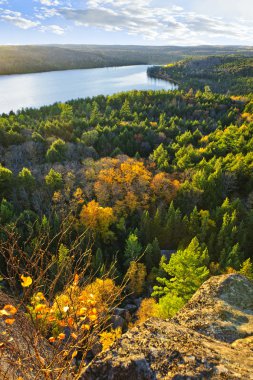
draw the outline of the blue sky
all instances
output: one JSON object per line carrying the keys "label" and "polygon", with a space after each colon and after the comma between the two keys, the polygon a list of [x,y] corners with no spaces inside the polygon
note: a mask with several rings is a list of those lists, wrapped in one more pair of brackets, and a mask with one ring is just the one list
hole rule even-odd
{"label": "blue sky", "polygon": [[120,44],[165,45],[231,44],[236,45],[252,45],[253,37],[253,0],[241,0],[236,2],[232,0],[85,0],[0,0],[0,44],[41,44],[64,43],[97,44]]}

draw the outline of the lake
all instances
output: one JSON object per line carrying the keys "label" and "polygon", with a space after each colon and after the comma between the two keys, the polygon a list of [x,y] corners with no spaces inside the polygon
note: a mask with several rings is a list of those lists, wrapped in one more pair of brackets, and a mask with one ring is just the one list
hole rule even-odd
{"label": "lake", "polygon": [[102,94],[109,95],[122,91],[137,90],[162,90],[160,89],[170,90],[178,87],[174,84],[166,81],[150,79],[147,75],[147,65],[142,65],[138,66],[130,66],[107,68],[86,69],[78,70],[56,71],[52,72],[4,76],[0,76],[0,113],[8,113],[12,110],[14,112],[22,108],[31,107],[38,107],[51,104],[60,101],[67,101],[72,99],[90,97]]}

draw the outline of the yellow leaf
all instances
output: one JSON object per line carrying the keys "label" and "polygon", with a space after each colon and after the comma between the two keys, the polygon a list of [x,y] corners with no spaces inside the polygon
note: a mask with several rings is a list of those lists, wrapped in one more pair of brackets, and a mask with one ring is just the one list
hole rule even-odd
{"label": "yellow leaf", "polygon": [[86,324],[85,324],[81,326],[81,329],[89,331],[87,330],[90,330],[90,325]]}
{"label": "yellow leaf", "polygon": [[20,276],[22,281],[21,283],[22,287],[29,287],[32,283],[33,282],[31,277],[30,276],[26,277],[22,275]]}
{"label": "yellow leaf", "polygon": [[78,353],[78,351],[74,351],[72,355],[72,359],[76,357]]}
{"label": "yellow leaf", "polygon": [[10,313],[7,311],[3,309],[1,310],[0,311],[0,316],[10,316]]}
{"label": "yellow leaf", "polygon": [[46,308],[46,305],[44,304],[40,304],[36,305],[35,309],[35,313],[40,312]]}

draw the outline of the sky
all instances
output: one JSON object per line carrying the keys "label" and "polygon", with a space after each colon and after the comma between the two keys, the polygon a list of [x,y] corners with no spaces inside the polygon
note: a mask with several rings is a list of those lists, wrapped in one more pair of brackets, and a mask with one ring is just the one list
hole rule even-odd
{"label": "sky", "polygon": [[77,44],[168,45],[192,46],[197,45],[252,45],[253,37],[253,0],[137,0],[0,0],[0,44],[12,44],[16,45],[29,44]]}

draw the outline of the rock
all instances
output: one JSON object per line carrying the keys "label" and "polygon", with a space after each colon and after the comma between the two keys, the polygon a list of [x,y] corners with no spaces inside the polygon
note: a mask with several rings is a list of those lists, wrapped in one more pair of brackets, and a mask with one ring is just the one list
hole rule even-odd
{"label": "rock", "polygon": [[111,318],[111,325],[113,329],[121,328],[122,332],[126,332],[127,330],[127,323],[125,319],[118,315],[113,315]]}
{"label": "rock", "polygon": [[253,380],[252,330],[253,304],[253,284],[241,275],[230,274],[214,277],[206,282],[202,286],[185,307],[170,321],[152,319],[130,330],[106,352],[100,353],[88,367],[83,370],[80,380],[145,380],[149,379],[178,380],[193,380],[218,379],[237,380]]}
{"label": "rock", "polygon": [[243,348],[248,348],[252,350],[253,352],[253,336],[248,337],[243,339],[239,339],[235,341],[231,344],[231,346],[238,349]]}
{"label": "rock", "polygon": [[123,318],[128,322],[131,320],[131,315],[129,311],[127,309],[123,308],[115,308],[114,313],[114,315],[117,315]]}
{"label": "rock", "polygon": [[133,299],[133,303],[138,309],[140,307],[142,300],[142,298],[140,297],[138,298]]}
{"label": "rock", "polygon": [[[152,319],[147,322],[129,331],[109,350],[98,355],[90,365],[83,373],[80,380],[118,380],[177,379],[225,379],[230,380],[241,379],[248,380],[253,379],[253,360],[252,353],[249,349],[245,348],[239,352],[227,343],[218,341],[178,324],[157,319]],[[240,360],[237,359],[240,354]]]}
{"label": "rock", "polygon": [[124,379],[133,380],[156,380],[155,374],[150,368],[148,363],[143,355],[136,354],[131,356],[131,358],[125,358],[124,362],[120,361],[116,367],[108,368],[101,368],[101,372],[98,374],[95,370],[95,373],[89,372],[86,373],[85,377],[81,377],[82,379],[84,378],[88,380],[96,379],[103,380],[126,380]]}
{"label": "rock", "polygon": [[176,316],[173,321],[219,340],[230,343],[238,339],[253,335],[253,283],[242,276],[237,274],[227,274],[229,275],[216,276],[211,278],[203,284],[187,304]]}
{"label": "rock", "polygon": [[[20,377],[24,380],[29,380],[43,377],[40,368],[42,367],[46,368],[53,356],[53,348],[44,338],[37,334],[31,322],[22,311],[18,311],[15,315],[15,321],[11,326],[6,324],[3,317],[0,317],[0,379],[11,380],[15,380]],[[0,310],[6,305],[9,304],[17,306],[14,300],[7,295],[0,291]]]}
{"label": "rock", "polygon": [[128,304],[124,306],[124,309],[128,311],[130,314],[134,314],[137,310],[138,306],[137,308],[137,305],[133,304]]}

